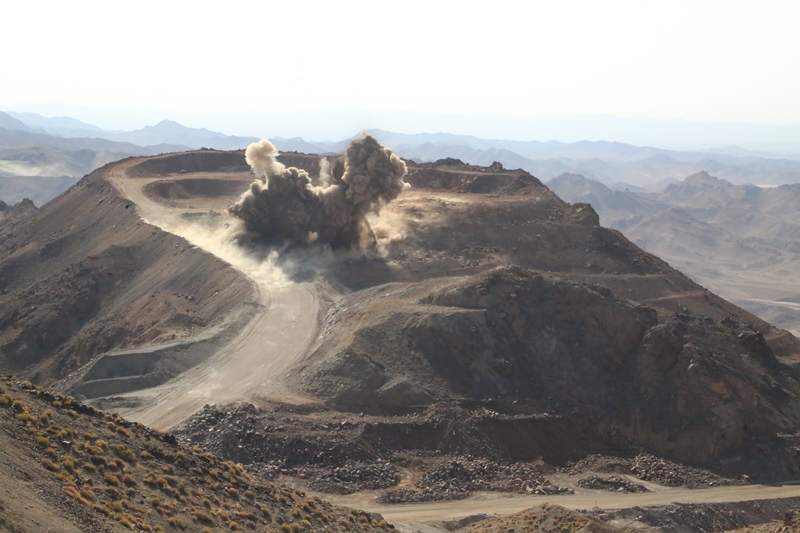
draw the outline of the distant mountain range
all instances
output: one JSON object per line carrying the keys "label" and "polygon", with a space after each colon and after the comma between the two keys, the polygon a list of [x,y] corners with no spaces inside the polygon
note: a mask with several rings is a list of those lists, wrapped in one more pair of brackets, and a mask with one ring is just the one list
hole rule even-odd
{"label": "distant mountain range", "polygon": [[70,117],[46,117],[33,113],[10,112],[4,113],[0,112],[0,128],[22,131],[30,131],[63,138],[98,139],[131,144],[141,147],[153,147],[164,145],[175,149],[198,149],[202,147],[224,150],[242,149],[258,139],[254,137],[244,137],[230,136],[203,128],[190,128],[170,120],[164,120],[155,125],[132,131],[115,131],[105,130]]}
{"label": "distant mountain range", "polygon": [[[800,160],[767,152],[747,150],[735,146],[698,151],[673,150],[608,141],[549,142],[491,139],[448,133],[406,134],[374,129],[367,131],[402,157],[419,162],[434,161],[450,157],[472,164],[487,166],[498,160],[507,168],[521,168],[545,181],[566,173],[579,174],[614,189],[644,192],[658,191],[688,175],[705,171],[737,184],[777,185],[787,183],[800,183]],[[13,202],[20,200],[20,194],[33,196],[37,204],[47,201],[83,175],[103,164],[123,157],[204,148],[226,150],[243,149],[258,138],[227,135],[204,128],[189,128],[169,119],[132,131],[109,131],[70,117],[49,117],[27,112],[0,112],[0,199]],[[356,135],[339,141],[309,142],[300,137],[271,139],[280,150],[322,154],[341,154]]]}
{"label": "distant mountain range", "polygon": [[[800,160],[760,151],[750,151],[734,146],[723,149],[696,151],[679,151],[607,141],[581,141],[572,143],[486,139],[448,133],[403,134],[380,130],[367,131],[402,157],[419,162],[429,162],[451,157],[473,164],[487,166],[496,160],[508,168],[521,168],[546,181],[564,173],[577,173],[615,188],[638,188],[657,189],[668,183],[698,172],[707,171],[735,183],[778,184],[800,182]],[[277,138],[271,139],[280,150],[322,154],[342,152],[350,139],[338,142],[312,143],[296,137],[291,139]]]}
{"label": "distant mountain range", "polygon": [[567,202],[589,202],[599,214],[602,224],[619,230],[642,248],[662,258],[700,283],[774,324],[800,333],[800,187],[799,183],[764,188],[751,185],[737,185],[701,171],[669,186],[659,193],[646,193],[612,189],[606,185],[577,174],[564,174],[546,183],[548,187]]}
{"label": "distant mountain range", "polygon": [[206,148],[226,150],[243,149],[257,138],[230,136],[203,128],[190,128],[168,120],[130,132],[105,130],[70,117],[46,117],[33,113],[0,112],[0,199],[13,204],[26,197],[41,205],[67,189],[84,175],[105,164],[125,157]]}

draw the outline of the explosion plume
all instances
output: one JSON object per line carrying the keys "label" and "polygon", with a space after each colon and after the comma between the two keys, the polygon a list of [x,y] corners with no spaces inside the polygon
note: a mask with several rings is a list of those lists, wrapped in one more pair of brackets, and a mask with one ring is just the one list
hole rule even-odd
{"label": "explosion plume", "polygon": [[407,170],[403,161],[370,135],[351,143],[345,154],[332,164],[325,159],[321,160],[321,175],[316,186],[306,170],[285,166],[277,160],[279,153],[270,141],[264,140],[249,145],[246,151],[246,160],[256,176],[249,190],[229,209],[229,213],[243,221],[247,230],[258,235],[270,244],[291,241],[328,243],[334,248],[369,247],[374,245],[375,237],[366,219],[367,213],[379,211],[382,206],[396,198],[409,185],[403,180]]}

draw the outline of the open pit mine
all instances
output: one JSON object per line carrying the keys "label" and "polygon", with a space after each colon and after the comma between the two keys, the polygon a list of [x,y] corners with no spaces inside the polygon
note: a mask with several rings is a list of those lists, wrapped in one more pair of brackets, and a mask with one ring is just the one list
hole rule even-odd
{"label": "open pit mine", "polygon": [[[353,142],[344,154],[325,157],[279,152],[267,141],[252,144],[246,153],[205,150],[126,159],[99,168],[41,209],[0,221],[0,369],[96,412],[168,432],[169,438],[239,464],[246,475],[278,481],[341,505],[360,507],[407,531],[499,531],[540,520],[566,531],[722,531],[776,518],[800,506],[800,487],[761,485],[800,477],[800,340],[719,297],[631,243],[620,232],[602,227],[591,205],[566,203],[526,171],[472,166],[451,158],[424,164],[404,161],[369,136]],[[185,525],[214,530],[224,522],[194,518]],[[478,515],[510,515],[541,504],[536,509],[501,519],[483,520]],[[379,519],[353,519],[365,528]]]}

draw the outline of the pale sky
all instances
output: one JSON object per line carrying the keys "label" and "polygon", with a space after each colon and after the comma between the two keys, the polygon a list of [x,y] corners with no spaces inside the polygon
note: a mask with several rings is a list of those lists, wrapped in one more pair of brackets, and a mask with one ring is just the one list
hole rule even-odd
{"label": "pale sky", "polygon": [[[2,7],[0,109],[26,110],[43,113],[64,108],[76,116],[107,128],[138,128],[161,118],[181,117],[188,126],[210,126],[199,117],[345,109],[373,112],[434,113],[458,115],[561,116],[601,114],[708,122],[800,124],[800,0],[710,1],[699,0],[452,2],[423,1],[367,2],[238,1],[212,2],[145,1],[115,2],[10,0]],[[256,135],[245,126],[231,121],[225,132]]]}

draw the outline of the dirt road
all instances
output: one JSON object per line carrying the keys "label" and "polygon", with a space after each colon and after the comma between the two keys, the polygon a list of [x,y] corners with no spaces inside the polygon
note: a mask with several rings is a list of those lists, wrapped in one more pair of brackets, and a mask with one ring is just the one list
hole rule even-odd
{"label": "dirt road", "polygon": [[503,515],[515,513],[542,503],[552,503],[572,509],[591,509],[595,507],[606,509],[630,508],[636,506],[651,506],[675,503],[719,503],[796,497],[800,496],[800,485],[767,486],[761,485],[745,485],[704,489],[666,488],[654,492],[629,494],[598,491],[590,494],[547,496],[534,496],[487,492],[478,492],[468,499],[456,501],[392,505],[379,504],[361,494],[341,496],[324,495],[327,499],[343,505],[353,505],[368,511],[379,513],[402,530],[406,525],[445,520],[453,520],[476,514]]}
{"label": "dirt road", "polygon": [[260,259],[248,254],[232,241],[231,229],[210,219],[196,219],[191,223],[181,216],[181,210],[156,203],[143,193],[142,188],[153,180],[127,178],[126,171],[137,160],[127,160],[109,170],[109,179],[118,190],[135,204],[139,215],[147,222],[185,239],[192,244],[220,258],[249,277],[258,293],[258,307],[250,322],[240,329],[226,346],[204,362],[161,386],[129,393],[121,396],[137,406],[116,409],[122,416],[162,430],[170,430],[209,403],[221,404],[260,397],[302,402],[308,400],[288,392],[283,383],[283,377],[293,364],[303,356],[315,336],[318,325],[319,303],[313,283],[293,283],[269,257]]}

